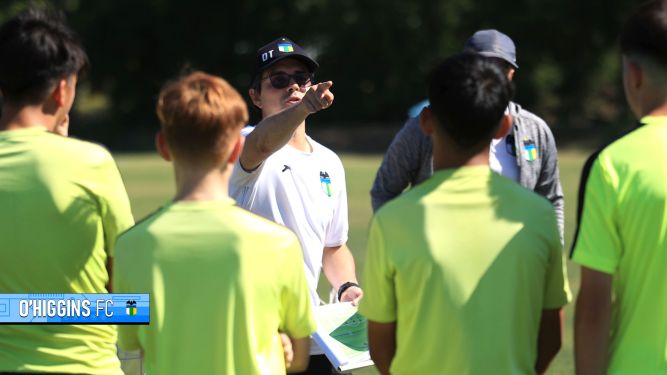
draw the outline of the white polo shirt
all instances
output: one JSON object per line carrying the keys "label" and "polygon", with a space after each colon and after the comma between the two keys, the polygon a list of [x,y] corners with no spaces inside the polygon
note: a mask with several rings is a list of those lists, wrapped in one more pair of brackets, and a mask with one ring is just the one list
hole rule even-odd
{"label": "white polo shirt", "polygon": [[[287,145],[274,153],[252,172],[245,171],[237,160],[230,182],[230,194],[236,201],[239,206],[259,215],[292,229],[300,240],[304,257],[306,276],[309,286],[313,305],[319,305],[317,286],[322,266],[323,247],[334,247],[346,244],[348,233],[348,213],[345,176],[342,163],[336,154],[307,136],[308,141],[312,148],[312,152],[304,152]],[[254,128],[246,127],[242,132],[245,137]]]}

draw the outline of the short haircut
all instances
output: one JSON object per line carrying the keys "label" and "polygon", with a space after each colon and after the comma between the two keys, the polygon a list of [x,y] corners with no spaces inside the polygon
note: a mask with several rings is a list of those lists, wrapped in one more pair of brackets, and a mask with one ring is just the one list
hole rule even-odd
{"label": "short haircut", "polygon": [[428,95],[431,109],[440,127],[462,148],[469,148],[491,140],[513,95],[513,86],[507,77],[493,61],[480,55],[469,53],[462,53],[448,58],[434,69],[430,76],[429,91]]}
{"label": "short haircut", "polygon": [[174,157],[189,161],[218,163],[230,156],[232,146],[240,136],[240,129],[248,122],[248,113],[246,104],[239,93],[224,79],[199,71],[195,71],[165,85],[160,92],[156,109],[163,133]]}
{"label": "short haircut", "polygon": [[32,105],[42,103],[58,81],[74,74],[79,75],[88,68],[88,58],[80,43],[77,35],[65,23],[63,14],[39,8],[29,8],[8,21],[0,27],[0,90],[6,102]]}
{"label": "short haircut", "polygon": [[254,76],[251,82],[250,88],[256,91],[258,94],[261,93],[261,77],[263,73],[263,71]]}
{"label": "short haircut", "polygon": [[659,0],[655,0],[641,4],[626,22],[620,34],[620,46],[622,54],[638,54],[642,56],[647,57],[664,66],[667,65],[667,14],[665,1]]}

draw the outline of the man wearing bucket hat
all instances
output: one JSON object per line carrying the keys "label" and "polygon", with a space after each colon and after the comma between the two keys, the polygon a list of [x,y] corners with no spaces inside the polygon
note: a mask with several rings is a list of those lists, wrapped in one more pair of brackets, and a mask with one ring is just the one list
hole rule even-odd
{"label": "man wearing bucket hat", "polygon": [[[235,166],[230,183],[230,195],[235,198],[238,205],[264,217],[286,226],[295,232],[302,246],[305,270],[313,305],[318,305],[317,284],[322,270],[335,291],[338,300],[357,303],[363,294],[357,282],[354,258],[346,245],[348,228],[346,186],[343,165],[336,154],[306,135],[306,119],[313,114],[330,107],[334,98],[331,81],[315,83],[313,74],[319,65],[304,49],[289,39],[282,36],[257,50],[253,82],[248,92],[252,102],[261,111],[262,119],[254,128],[248,127],[241,132],[246,136],[244,148]],[[312,356],[308,374],[331,371],[331,366],[323,355]],[[310,354],[321,354],[315,347]]]}
{"label": "man wearing bucket hat", "polygon": [[[540,118],[511,101],[506,111],[514,121],[507,135],[501,139],[492,141],[490,147],[490,163],[492,170],[518,182],[523,186],[547,198],[555,208],[562,243],[564,227],[564,201],[560,182],[556,147],[553,135],[546,123]],[[410,118],[397,134],[388,149],[376,176],[371,192],[373,210],[377,211],[383,204],[397,196],[409,186],[415,186],[433,174],[431,139],[420,130],[418,118]],[[494,60],[511,81],[517,68],[515,44],[508,36],[496,30],[481,30],[474,33],[465,43],[464,52],[475,53]]]}

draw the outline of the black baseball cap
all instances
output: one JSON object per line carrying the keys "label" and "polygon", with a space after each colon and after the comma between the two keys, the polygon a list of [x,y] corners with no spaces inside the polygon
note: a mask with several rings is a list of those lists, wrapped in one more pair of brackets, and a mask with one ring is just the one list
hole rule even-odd
{"label": "black baseball cap", "polygon": [[493,29],[489,29],[485,30],[480,30],[474,33],[466,42],[464,46],[464,52],[476,53],[484,56],[501,58],[506,61],[514,67],[518,69],[516,58],[516,50],[515,45],[511,38],[503,33]]}
{"label": "black baseball cap", "polygon": [[317,62],[307,54],[305,50],[288,38],[284,37],[281,37],[273,41],[258,49],[256,57],[256,63],[254,72],[255,76],[281,60],[288,58],[294,58],[304,63],[311,73],[314,73],[319,66]]}

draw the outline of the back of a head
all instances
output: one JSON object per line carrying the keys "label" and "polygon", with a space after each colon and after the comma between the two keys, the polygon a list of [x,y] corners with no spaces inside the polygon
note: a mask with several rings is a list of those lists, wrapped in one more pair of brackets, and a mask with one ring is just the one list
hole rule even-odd
{"label": "back of a head", "polygon": [[238,92],[226,81],[219,77],[196,71],[165,85],[159,95],[156,111],[172,155],[178,159],[199,163],[219,163],[229,157],[233,146],[240,136],[240,129],[248,122],[248,115],[246,103]]}
{"label": "back of a head", "polygon": [[79,41],[77,36],[65,23],[62,15],[45,9],[31,8],[21,13],[8,21],[0,27],[0,88],[5,101],[23,104],[38,104],[44,100],[57,81],[82,72],[88,65],[88,58]]}
{"label": "back of a head", "polygon": [[431,109],[440,127],[462,148],[470,148],[490,141],[499,125],[513,94],[513,87],[505,74],[489,59],[479,55],[470,53],[464,53],[452,56],[436,67],[430,76],[429,89],[429,99]]}
{"label": "back of a head", "polygon": [[667,66],[667,3],[663,0],[654,0],[645,3],[638,7],[634,14],[627,20],[620,34],[620,42],[621,52],[626,55],[638,55],[648,58],[662,66]]}

